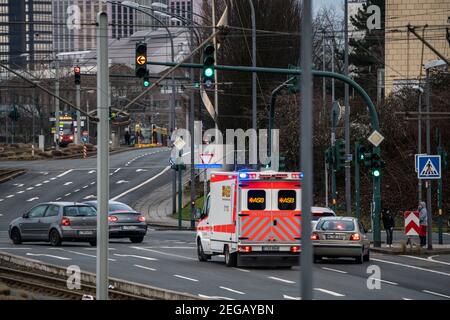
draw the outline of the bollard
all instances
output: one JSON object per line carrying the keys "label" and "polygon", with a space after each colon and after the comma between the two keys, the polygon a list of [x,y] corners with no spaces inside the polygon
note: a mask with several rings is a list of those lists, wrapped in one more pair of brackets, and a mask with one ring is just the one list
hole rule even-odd
{"label": "bollard", "polygon": [[32,144],[32,150],[31,152],[32,154],[33,159],[35,155],[34,144]]}
{"label": "bollard", "polygon": [[87,149],[86,144],[83,144],[83,159],[86,159],[87,157]]}

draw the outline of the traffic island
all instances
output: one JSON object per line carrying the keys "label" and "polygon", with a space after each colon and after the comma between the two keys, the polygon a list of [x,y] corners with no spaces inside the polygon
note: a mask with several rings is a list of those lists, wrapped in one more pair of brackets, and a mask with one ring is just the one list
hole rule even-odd
{"label": "traffic island", "polygon": [[407,244],[403,240],[402,242],[394,244],[390,248],[384,244],[380,247],[373,247],[373,242],[371,245],[371,252],[375,252],[384,254],[399,255],[404,255],[429,256],[439,254],[450,254],[450,245],[446,244],[441,245],[437,244],[433,244],[433,249],[428,251],[427,246],[421,247],[415,244],[411,245]]}

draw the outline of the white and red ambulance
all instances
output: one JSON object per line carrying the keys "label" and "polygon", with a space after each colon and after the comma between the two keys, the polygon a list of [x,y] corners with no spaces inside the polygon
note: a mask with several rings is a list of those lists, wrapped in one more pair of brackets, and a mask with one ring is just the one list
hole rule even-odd
{"label": "white and red ambulance", "polygon": [[210,192],[198,223],[196,238],[198,257],[200,261],[208,261],[212,255],[224,255],[226,266],[253,266],[257,265],[290,266],[298,264],[300,249],[301,219],[301,173],[297,172],[247,171],[237,172],[215,172],[210,175]]}

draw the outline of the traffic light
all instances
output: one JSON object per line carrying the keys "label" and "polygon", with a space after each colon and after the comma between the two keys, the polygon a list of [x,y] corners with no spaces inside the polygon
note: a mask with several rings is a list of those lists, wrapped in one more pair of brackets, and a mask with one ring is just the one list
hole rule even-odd
{"label": "traffic light", "polygon": [[147,44],[145,43],[140,42],[136,44],[135,66],[135,75],[140,78],[144,78],[147,73]]}
{"label": "traffic light", "polygon": [[337,139],[335,142],[335,150],[334,148],[335,154],[335,171],[339,171],[344,168],[346,159],[345,148],[345,140],[341,139]]}
{"label": "traffic light", "polygon": [[203,83],[206,88],[210,88],[213,86],[214,82],[214,77],[215,71],[214,66],[215,62],[214,55],[215,48],[214,48],[213,44],[208,44],[204,47],[203,56],[203,69],[202,73]]}
{"label": "traffic light", "polygon": [[81,79],[81,70],[79,66],[75,66],[77,67],[74,67],[74,80],[76,85],[80,85]]}
{"label": "traffic light", "polygon": [[364,164],[365,163],[366,155],[366,150],[365,146],[361,145],[359,145],[357,151],[357,159],[356,159],[360,164]]}
{"label": "traffic light", "polygon": [[146,72],[146,73],[143,78],[143,86],[145,87],[149,87],[151,84],[149,76],[149,73],[147,69]]}
{"label": "traffic light", "polygon": [[381,174],[381,170],[380,170],[383,165],[383,162],[378,154],[374,153],[373,153],[371,158],[372,162],[371,169],[371,174],[375,177],[379,177]]}

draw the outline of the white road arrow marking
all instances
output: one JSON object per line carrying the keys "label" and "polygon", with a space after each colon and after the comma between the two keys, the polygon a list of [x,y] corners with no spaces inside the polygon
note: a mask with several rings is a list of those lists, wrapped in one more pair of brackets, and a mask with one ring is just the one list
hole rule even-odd
{"label": "white road arrow marking", "polygon": [[137,255],[118,254],[114,254],[115,256],[122,257],[129,257],[142,259],[147,260],[156,261],[159,259],[154,258],[141,256]]}
{"label": "white road arrow marking", "polygon": [[70,181],[65,183],[64,182],[64,186],[66,186],[71,184],[74,183]]}
{"label": "white road arrow marking", "polygon": [[40,198],[38,197],[35,197],[28,199],[27,202],[31,202],[32,201],[37,200]]}
{"label": "white road arrow marking", "polygon": [[300,297],[293,297],[288,295],[284,295],[283,293],[283,297],[284,299],[295,300],[300,300]]}
{"label": "white road arrow marking", "polygon": [[118,184],[129,183],[129,181],[124,180],[120,180],[115,183]]}
{"label": "white road arrow marking", "polygon": [[61,260],[73,260],[70,258],[57,256],[53,255],[45,254],[40,254],[26,253],[27,256],[40,256],[53,258]]}

